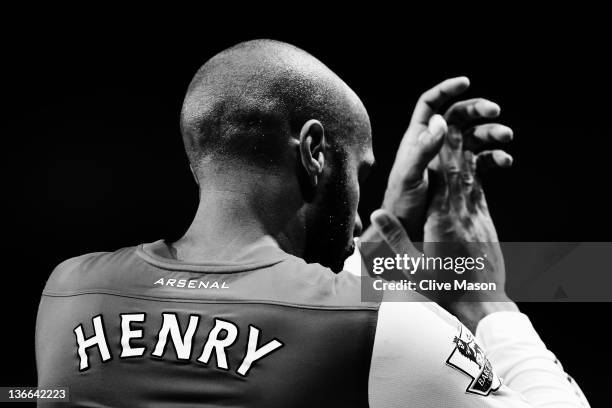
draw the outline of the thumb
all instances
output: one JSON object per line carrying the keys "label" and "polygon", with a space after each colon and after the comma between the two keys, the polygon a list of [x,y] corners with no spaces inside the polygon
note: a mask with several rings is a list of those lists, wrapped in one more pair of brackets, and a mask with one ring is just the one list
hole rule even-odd
{"label": "thumb", "polygon": [[412,256],[418,256],[419,253],[408,236],[399,219],[386,210],[382,209],[378,209],[373,212],[370,217],[372,224],[377,231],[395,254],[409,254]]}
{"label": "thumb", "polygon": [[427,129],[424,130],[418,137],[419,142],[424,149],[423,154],[430,154],[429,160],[437,154],[444,136],[448,130],[447,124],[444,118],[439,114],[435,114],[429,120]]}
{"label": "thumb", "polygon": [[414,165],[415,174],[421,175],[440,151],[445,137],[448,131],[448,127],[444,118],[440,114],[435,114],[430,119],[427,128],[420,133],[417,139],[418,144],[412,148],[411,155]]}

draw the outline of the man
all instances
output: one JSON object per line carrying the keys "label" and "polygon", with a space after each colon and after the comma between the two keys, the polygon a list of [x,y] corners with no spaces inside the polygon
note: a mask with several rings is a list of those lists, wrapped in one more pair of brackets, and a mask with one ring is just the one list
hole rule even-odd
{"label": "man", "polygon": [[[200,204],[190,228],[178,242],[159,241],[108,253],[89,254],[66,261],[56,268],[46,285],[39,310],[36,341],[39,387],[69,386],[73,406],[251,406],[255,407],[396,406],[512,406],[549,405],[580,406],[586,402],[536,335],[527,318],[502,294],[479,303],[451,302],[446,307],[476,332],[482,344],[451,314],[413,294],[409,302],[361,301],[360,279],[342,270],[344,261],[354,250],[353,238],[362,228],[357,212],[360,181],[373,163],[369,117],[357,95],[322,63],[300,49],[277,41],[261,40],[242,43],[218,54],[199,69],[188,89],[181,115],[181,128],[191,167],[200,189]],[[396,252],[414,252],[407,235],[424,231],[425,239],[490,242],[497,239],[474,173],[477,159],[507,166],[512,159],[503,151],[485,151],[476,156],[464,153],[463,142],[483,145],[512,138],[511,130],[495,123],[471,127],[473,120],[498,116],[499,106],[483,99],[456,102],[443,117],[436,113],[440,106],[469,87],[465,77],[444,81],[420,98],[390,177],[383,210],[373,213],[373,228],[363,234],[369,240],[380,234]],[[503,286],[503,263],[492,262],[490,275]],[[427,167],[443,176],[438,185],[428,179]],[[435,187],[434,201],[427,207],[426,195]],[[498,249],[492,248],[493,259],[502,259]]]}

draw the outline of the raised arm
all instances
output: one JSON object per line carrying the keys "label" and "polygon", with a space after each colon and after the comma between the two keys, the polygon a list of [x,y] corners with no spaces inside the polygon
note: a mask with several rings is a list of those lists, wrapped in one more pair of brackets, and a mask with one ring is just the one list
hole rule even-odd
{"label": "raised arm", "polygon": [[[508,167],[513,158],[502,150],[489,150],[491,143],[511,141],[512,129],[496,123],[473,124],[499,116],[500,108],[496,103],[480,98],[456,102],[441,115],[436,112],[470,85],[466,77],[460,77],[444,81],[422,95],[417,104],[409,127],[401,143],[389,180],[382,208],[371,215],[372,226],[362,237],[362,242],[383,239],[394,253],[420,255],[410,239],[423,240],[425,255],[442,255],[437,242],[453,243],[454,256],[476,255],[474,251],[487,254],[483,273],[470,279],[496,283],[499,290],[467,293],[456,291],[435,299],[438,304],[423,302],[387,302],[381,306],[371,373],[373,400],[386,402],[380,406],[395,406],[392,401],[403,401],[402,388],[431,393],[440,403],[455,407],[540,406],[581,407],[589,406],[582,392],[541,340],[529,320],[505,294],[505,266],[495,227],[490,215],[478,173],[490,166]],[[462,346],[469,358],[460,358]],[[433,400],[422,399],[424,407]],[[410,405],[419,406],[419,398]]]}
{"label": "raised arm", "polygon": [[[440,403],[435,406],[472,407],[589,407],[588,403],[579,387],[565,371],[552,352],[547,349],[528,319],[502,292],[500,298],[466,302],[459,297],[455,303],[444,305],[460,319],[476,328],[476,336],[463,324],[433,302],[388,302],[381,305],[372,360],[370,384],[372,406],[398,407],[410,397],[411,406],[430,406],[433,397]],[[372,225],[395,253],[410,254],[416,251],[398,219],[385,210],[379,210],[372,214]],[[492,264],[487,268],[488,278],[503,281],[504,270],[499,268],[499,264]]]}

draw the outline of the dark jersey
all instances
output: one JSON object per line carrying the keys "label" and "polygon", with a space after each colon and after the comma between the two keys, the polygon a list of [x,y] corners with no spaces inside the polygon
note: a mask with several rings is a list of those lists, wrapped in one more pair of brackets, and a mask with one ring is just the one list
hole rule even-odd
{"label": "dark jersey", "polygon": [[317,264],[308,264],[269,245],[238,256],[234,263],[190,265],[173,260],[166,245],[160,241],[110,253],[95,253],[68,260],[54,270],[44,290],[37,321],[36,344],[39,388],[69,387],[70,406],[109,407],[368,407],[521,407],[557,404],[576,407],[588,407],[585,397],[537,335],[526,316],[518,312],[499,312],[488,315],[480,323],[475,336],[442,308],[413,293],[392,294],[381,303],[361,302],[361,284],[373,284],[347,272],[335,274]]}
{"label": "dark jersey", "polygon": [[39,388],[68,386],[71,404],[75,406],[287,407],[368,406],[368,378],[379,304],[360,302],[359,277],[345,273],[335,274],[319,265],[309,264],[276,248],[264,247],[247,254],[232,264],[186,264],[173,260],[163,241],[108,253],[94,253],[71,259],[58,266],[47,282],[39,309],[36,344]]}

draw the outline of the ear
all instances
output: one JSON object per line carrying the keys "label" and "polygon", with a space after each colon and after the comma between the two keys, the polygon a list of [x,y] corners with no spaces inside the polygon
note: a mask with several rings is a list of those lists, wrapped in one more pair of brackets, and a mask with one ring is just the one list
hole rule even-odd
{"label": "ear", "polygon": [[313,186],[317,186],[320,177],[322,173],[325,162],[325,141],[323,125],[317,119],[310,119],[303,126],[300,133],[300,152],[301,160],[310,181]]}

